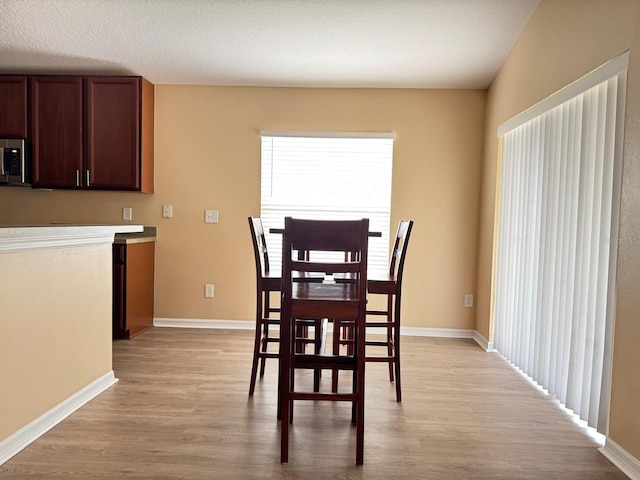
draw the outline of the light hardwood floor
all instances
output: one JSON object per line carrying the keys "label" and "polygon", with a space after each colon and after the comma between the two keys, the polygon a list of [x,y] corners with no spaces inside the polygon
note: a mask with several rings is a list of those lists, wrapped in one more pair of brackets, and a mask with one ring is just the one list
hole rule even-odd
{"label": "light hardwood floor", "polygon": [[[597,451],[597,446],[550,399],[533,387],[497,354],[486,353],[471,340],[403,337],[403,402],[398,404],[384,364],[367,364],[365,447],[365,466],[355,466],[355,429],[351,427],[349,404],[297,403],[291,437],[290,464],[279,464],[279,427],[276,417],[276,362],[268,363],[266,376],[258,383],[254,398],[248,396],[252,341],[252,331],[154,328],[133,340],[114,343],[114,369],[120,381],[0,467],[0,479],[187,479],[412,479],[449,480],[466,479],[623,480],[627,478]],[[324,389],[330,385],[329,373],[322,378]],[[299,381],[311,381],[311,374]],[[340,378],[346,386],[350,379]]]}

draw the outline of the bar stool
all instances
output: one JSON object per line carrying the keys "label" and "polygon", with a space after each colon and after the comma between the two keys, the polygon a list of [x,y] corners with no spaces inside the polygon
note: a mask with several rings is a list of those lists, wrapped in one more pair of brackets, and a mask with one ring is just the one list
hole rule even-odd
{"label": "bar stool", "polygon": [[[413,224],[413,221],[399,221],[394,243],[390,257],[388,271],[382,274],[376,273],[370,273],[367,283],[369,298],[373,295],[385,295],[386,308],[379,310],[367,309],[367,320],[365,324],[367,329],[384,329],[385,339],[381,340],[368,339],[365,343],[367,347],[385,347],[386,355],[377,354],[373,355],[369,353],[371,349],[367,348],[366,362],[388,362],[390,383],[395,381],[396,393],[396,399],[399,403],[402,399],[401,384],[400,346],[401,306],[402,287],[404,266],[408,244]],[[337,329],[339,323],[335,323],[334,328],[334,334],[333,347],[335,352],[345,345],[348,353],[353,347],[353,333],[348,326]],[[332,378],[332,389],[336,392],[338,379],[335,372]],[[369,316],[385,317],[383,319],[375,320],[368,320]],[[339,276],[338,281],[344,281]]]}
{"label": "bar stool", "polygon": [[386,275],[379,276],[373,273],[369,276],[367,284],[369,295],[386,295],[386,308],[381,310],[367,310],[367,316],[385,317],[377,321],[366,320],[366,329],[382,328],[386,330],[386,340],[366,340],[366,347],[386,347],[386,355],[370,355],[367,348],[366,362],[388,362],[390,382],[394,382],[394,372],[395,374],[396,400],[400,402],[402,398],[401,385],[400,348],[401,304],[403,274],[407,248],[413,224],[413,221],[400,221],[398,227],[389,263],[389,269]]}
{"label": "bar stool", "polygon": [[[279,393],[279,401],[281,413],[281,462],[288,463],[289,437],[289,423],[293,421],[293,402],[299,400],[347,401],[352,403],[352,422],[356,427],[356,464],[363,465],[364,435],[365,343],[365,321],[367,286],[368,219],[348,221],[304,220],[286,217],[283,247],[283,261]],[[354,347],[351,355],[327,354],[323,352],[310,354],[296,352],[295,324],[297,318],[329,318],[351,323],[354,334]],[[296,372],[300,369],[352,370],[353,380],[352,391],[348,393],[310,391],[296,385]],[[350,280],[342,282],[295,282],[295,276],[308,273],[342,274]],[[348,262],[343,255],[334,261],[316,261],[298,258],[297,251],[313,252],[309,258],[323,258],[316,252],[355,252]]]}
{"label": "bar stool", "polygon": [[[274,335],[280,324],[280,308],[271,304],[271,294],[275,292],[279,296],[281,289],[281,272],[271,272],[267,245],[262,220],[258,217],[248,217],[254,252],[256,280],[256,318],[253,357],[249,392],[249,396],[253,396],[258,374],[258,367],[260,363],[260,378],[264,377],[266,358],[278,359],[279,355],[276,349],[269,350],[269,344],[279,344],[279,337]],[[323,331],[323,324],[319,318],[310,320],[299,320],[297,324],[298,332],[298,350],[303,351],[308,344],[313,344],[316,351],[322,349]],[[296,281],[322,282],[323,275],[306,275],[297,277]],[[310,327],[314,328],[313,338],[308,337]],[[315,383],[319,385],[319,376]]]}
{"label": "bar stool", "polygon": [[254,346],[249,396],[254,394],[258,368],[260,362],[260,378],[264,376],[266,358],[278,359],[278,353],[269,351],[268,347],[270,343],[279,343],[279,338],[271,335],[269,326],[276,326],[280,324],[280,316],[274,317],[270,315],[280,313],[280,307],[272,307],[270,297],[272,292],[280,292],[281,286],[281,277],[280,272],[270,272],[268,251],[261,218],[257,217],[248,217],[253,245],[256,273],[256,320]]}

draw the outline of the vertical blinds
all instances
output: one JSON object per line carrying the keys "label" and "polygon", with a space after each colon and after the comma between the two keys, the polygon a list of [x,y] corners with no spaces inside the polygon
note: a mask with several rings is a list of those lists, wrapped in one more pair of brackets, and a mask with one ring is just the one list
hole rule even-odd
{"label": "vertical blinds", "polygon": [[616,251],[618,194],[626,70],[586,90],[567,101],[504,133],[502,148],[496,283],[494,302],[494,347],[510,361],[591,426],[602,432],[606,424],[613,310],[613,287]]}
{"label": "vertical blinds", "polygon": [[[369,238],[369,269],[386,270],[388,262],[389,227],[393,146],[393,136],[389,134],[336,134],[283,134],[262,132],[261,215],[266,232],[270,228],[284,226],[284,216],[324,219],[347,219],[370,218],[370,230],[382,232],[382,238]],[[281,266],[281,235],[266,235],[272,269],[278,270]]]}

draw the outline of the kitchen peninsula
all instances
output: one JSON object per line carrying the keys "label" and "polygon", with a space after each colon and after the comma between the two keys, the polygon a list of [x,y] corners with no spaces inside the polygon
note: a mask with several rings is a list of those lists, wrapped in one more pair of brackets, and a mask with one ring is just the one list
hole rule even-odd
{"label": "kitchen peninsula", "polygon": [[2,390],[0,397],[0,463],[11,457],[85,403],[117,381],[112,370],[112,246],[115,234],[143,231],[142,225],[39,225],[35,226],[0,226],[0,383]]}

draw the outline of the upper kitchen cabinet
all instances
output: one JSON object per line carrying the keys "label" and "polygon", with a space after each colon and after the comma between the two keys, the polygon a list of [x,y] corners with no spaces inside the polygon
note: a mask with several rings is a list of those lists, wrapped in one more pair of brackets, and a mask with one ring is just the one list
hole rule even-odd
{"label": "upper kitchen cabinet", "polygon": [[85,81],[85,163],[89,173],[89,185],[94,188],[117,190],[139,190],[145,192],[153,192],[153,140],[154,88],[152,84],[140,77],[87,77]]}
{"label": "upper kitchen cabinet", "polygon": [[33,162],[34,177],[33,185],[37,187],[143,191],[149,193],[153,192],[153,146],[154,86],[140,77],[97,76],[93,77],[68,77],[44,76],[31,78]]}
{"label": "upper kitchen cabinet", "polygon": [[82,77],[72,76],[39,76],[30,78],[31,106],[31,132],[33,163],[33,186],[53,188],[72,188],[84,186],[84,175],[86,175],[83,162],[83,84]]}
{"label": "upper kitchen cabinet", "polygon": [[26,138],[28,133],[27,108],[27,78],[24,76],[4,75],[0,75],[0,136],[4,138]]}

